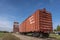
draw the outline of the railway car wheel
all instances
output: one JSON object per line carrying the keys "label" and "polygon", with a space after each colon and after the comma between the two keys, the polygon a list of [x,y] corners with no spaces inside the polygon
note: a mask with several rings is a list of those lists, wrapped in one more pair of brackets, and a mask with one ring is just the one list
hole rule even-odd
{"label": "railway car wheel", "polygon": [[40,33],[40,38],[43,38],[43,33]]}
{"label": "railway car wheel", "polygon": [[24,35],[27,35],[27,33],[24,33]]}
{"label": "railway car wheel", "polygon": [[39,37],[39,33],[33,33],[32,36],[37,37]]}
{"label": "railway car wheel", "polygon": [[44,33],[44,37],[47,37],[48,39],[49,35],[48,33]]}
{"label": "railway car wheel", "polygon": [[49,37],[49,34],[47,32],[46,37]]}

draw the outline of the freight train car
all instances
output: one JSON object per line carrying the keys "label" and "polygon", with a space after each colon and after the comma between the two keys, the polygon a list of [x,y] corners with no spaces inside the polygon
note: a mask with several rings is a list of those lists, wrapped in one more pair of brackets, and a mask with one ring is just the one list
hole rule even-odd
{"label": "freight train car", "polygon": [[18,22],[14,22],[13,27],[13,32],[15,33],[19,32],[19,23]]}
{"label": "freight train car", "polygon": [[44,9],[40,10],[38,10],[33,14],[30,16],[24,21],[20,24],[19,28],[19,32],[25,34],[32,33],[32,36],[37,36],[44,37],[48,37],[50,35],[48,34],[52,32],[52,16],[50,12],[46,11],[45,7]]}

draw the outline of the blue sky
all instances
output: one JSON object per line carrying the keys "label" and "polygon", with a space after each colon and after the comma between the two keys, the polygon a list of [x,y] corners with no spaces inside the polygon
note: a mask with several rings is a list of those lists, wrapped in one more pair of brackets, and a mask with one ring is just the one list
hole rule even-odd
{"label": "blue sky", "polygon": [[18,21],[20,23],[26,19],[26,18],[32,14],[37,10],[40,9],[45,8],[52,13],[52,16],[53,28],[57,28],[55,27],[59,24],[60,26],[60,0],[0,0],[0,30],[12,31],[13,26],[13,22],[16,21]]}

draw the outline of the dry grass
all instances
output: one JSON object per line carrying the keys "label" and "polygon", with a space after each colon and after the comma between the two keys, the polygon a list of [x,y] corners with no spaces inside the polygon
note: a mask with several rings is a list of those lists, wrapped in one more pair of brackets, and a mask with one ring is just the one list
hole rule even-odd
{"label": "dry grass", "polygon": [[5,34],[7,33],[0,33],[0,37],[1,39],[4,35]]}
{"label": "dry grass", "polygon": [[2,37],[2,40],[21,40],[15,36],[8,33],[6,34]]}
{"label": "dry grass", "polygon": [[7,35],[3,35],[5,36],[1,39],[4,40],[21,40],[19,38],[15,37],[16,36],[9,34],[5,34]]}
{"label": "dry grass", "polygon": [[50,37],[53,37],[57,39],[58,40],[60,40],[60,35],[52,34],[50,34]]}

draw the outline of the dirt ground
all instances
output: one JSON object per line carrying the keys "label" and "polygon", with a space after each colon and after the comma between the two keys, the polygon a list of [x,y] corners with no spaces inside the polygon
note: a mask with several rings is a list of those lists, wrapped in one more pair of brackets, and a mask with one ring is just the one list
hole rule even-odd
{"label": "dirt ground", "polygon": [[54,38],[40,38],[28,36],[19,34],[11,34],[14,35],[22,40],[58,40]]}

